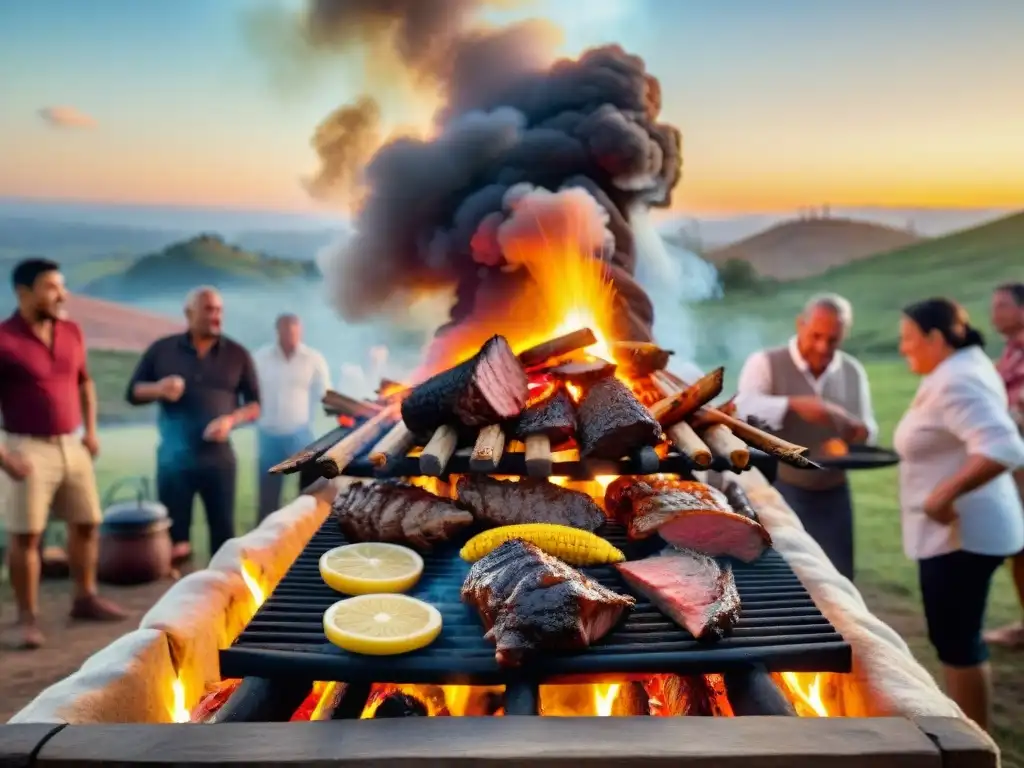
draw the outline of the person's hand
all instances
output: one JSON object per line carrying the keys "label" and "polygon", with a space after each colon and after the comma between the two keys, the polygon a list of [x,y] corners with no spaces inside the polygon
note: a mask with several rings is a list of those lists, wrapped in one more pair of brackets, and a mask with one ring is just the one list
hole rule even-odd
{"label": "person's hand", "polygon": [[32,471],[32,467],[27,458],[15,451],[8,450],[0,454],[0,467],[12,480],[19,481],[23,480],[29,476]]}
{"label": "person's hand", "polygon": [[89,453],[92,458],[96,458],[99,454],[100,450],[100,444],[98,436],[94,433],[87,432],[82,439],[82,443]]}
{"label": "person's hand", "polygon": [[926,500],[924,504],[923,510],[927,516],[936,522],[945,525],[949,525],[956,519],[957,515],[953,505],[954,499],[951,494],[940,486],[933,490]]}
{"label": "person's hand", "polygon": [[204,440],[212,442],[225,442],[228,438],[234,426],[234,420],[231,415],[227,415],[216,418],[207,425],[203,435]]}
{"label": "person's hand", "polygon": [[842,438],[847,444],[860,444],[865,442],[869,435],[868,427],[858,419],[844,412],[836,417],[836,422]]}
{"label": "person's hand", "polygon": [[160,390],[160,398],[167,402],[177,402],[183,394],[185,389],[185,381],[181,376],[175,375],[170,375],[161,379],[158,383]]}

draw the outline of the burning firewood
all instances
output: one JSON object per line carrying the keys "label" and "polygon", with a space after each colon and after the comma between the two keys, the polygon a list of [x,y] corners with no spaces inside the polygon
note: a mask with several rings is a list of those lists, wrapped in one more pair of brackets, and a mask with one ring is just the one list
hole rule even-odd
{"label": "burning firewood", "polygon": [[318,459],[328,450],[344,439],[351,432],[348,427],[338,426],[295,454],[269,469],[268,472],[272,474],[291,474],[299,471],[308,464]]}
{"label": "burning firewood", "polygon": [[347,465],[370,446],[398,417],[399,409],[398,403],[385,407],[382,411],[327,450],[316,460],[323,475],[328,478],[338,477]]}
{"label": "burning firewood", "polygon": [[495,335],[483,345],[476,355],[455,367],[437,374],[412,389],[401,402],[401,413],[404,423],[417,435],[430,435],[442,426],[457,424],[477,427],[500,423],[519,415],[528,400],[528,381],[525,371],[504,337]]}
{"label": "burning firewood", "polygon": [[381,411],[383,406],[363,400],[357,400],[333,390],[328,390],[321,400],[325,412],[330,415],[345,415],[355,419],[370,419]]}
{"label": "burning firewood", "polygon": [[458,432],[452,425],[443,425],[436,429],[419,457],[420,474],[437,477],[443,474],[444,470],[455,451],[458,441]]}
{"label": "burning firewood", "polygon": [[[720,367],[701,377],[696,383],[686,387],[680,391],[666,397],[651,407],[651,414],[664,426],[671,426],[681,421],[718,396],[722,392],[724,376],[724,368]],[[664,381],[663,377],[653,376],[656,381],[660,378]],[[661,391],[668,388],[668,383]]]}
{"label": "burning firewood", "polygon": [[611,376],[616,372],[617,365],[601,358],[589,356],[585,359],[565,362],[546,370],[549,374],[559,379],[571,382],[579,386],[586,387],[598,380]]}
{"label": "burning firewood", "polygon": [[370,460],[373,465],[379,468],[383,468],[390,462],[404,457],[415,444],[415,436],[408,428],[403,421],[399,421],[372,449],[370,455]]}
{"label": "burning firewood", "polygon": [[725,426],[720,424],[713,424],[704,431],[702,437],[713,453],[728,459],[733,468],[738,471],[743,469],[748,465],[750,457],[747,445]]}
{"label": "burning firewood", "polygon": [[502,457],[505,444],[505,433],[500,425],[489,425],[480,430],[476,440],[470,460],[470,467],[473,471],[484,472],[493,472],[497,467]]}
{"label": "burning firewood", "polygon": [[618,365],[623,373],[632,378],[638,378],[665,369],[668,364],[670,356],[675,353],[671,350],[666,350],[650,342],[624,341],[616,341],[609,345],[613,359]]}
{"label": "burning firewood", "polygon": [[644,446],[656,446],[661,440],[661,427],[646,408],[641,404],[626,385],[614,378],[606,378],[597,382],[587,389],[578,408],[578,439],[581,458],[619,459]]}
{"label": "burning firewood", "polygon": [[597,344],[597,339],[592,330],[588,328],[583,328],[570,333],[544,342],[521,352],[518,357],[521,364],[526,368],[533,368],[541,365],[555,358],[563,357],[576,351]]}
{"label": "burning firewood", "polygon": [[695,424],[719,424],[727,427],[748,444],[777,458],[784,463],[803,469],[821,469],[819,465],[803,456],[809,450],[803,446],[796,445],[734,417],[710,407],[704,407],[695,414]]}

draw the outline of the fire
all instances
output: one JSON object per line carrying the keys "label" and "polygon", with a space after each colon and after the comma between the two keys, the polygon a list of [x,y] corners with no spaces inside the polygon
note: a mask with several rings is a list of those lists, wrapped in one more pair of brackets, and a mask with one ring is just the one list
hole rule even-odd
{"label": "fire", "polygon": [[824,675],[816,673],[783,672],[780,676],[792,702],[801,716],[829,717],[830,713],[824,702],[823,693]]}
{"label": "fire", "polygon": [[261,586],[254,572],[255,568],[247,561],[242,563],[241,572],[242,578],[250,592],[256,609],[262,605],[266,598],[265,590]]}
{"label": "fire", "polygon": [[191,720],[191,714],[186,702],[186,693],[184,684],[181,679],[177,678],[171,683],[172,701],[170,712],[172,722],[177,723],[189,723]]}
{"label": "fire", "polygon": [[450,686],[391,684],[375,684],[359,719],[374,719],[379,707],[391,697],[397,695],[403,695],[413,700],[421,706],[429,717],[446,716],[504,716],[504,709],[502,701],[504,694],[504,686]]}

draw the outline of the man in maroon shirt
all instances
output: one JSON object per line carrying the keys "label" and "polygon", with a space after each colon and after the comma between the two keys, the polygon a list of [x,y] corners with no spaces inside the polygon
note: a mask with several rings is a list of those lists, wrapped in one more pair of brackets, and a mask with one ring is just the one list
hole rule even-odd
{"label": "man in maroon shirt", "polygon": [[96,572],[100,507],[92,459],[98,454],[96,394],[86,366],[86,351],[80,327],[64,318],[65,285],[57,263],[42,259],[30,259],[17,264],[11,277],[18,301],[18,310],[0,325],[0,409],[5,437],[0,446],[0,468],[12,481],[3,505],[10,542],[9,569],[18,609],[17,625],[5,645],[26,649],[40,647],[45,640],[38,625],[38,592],[40,572],[40,540],[51,511],[68,524],[68,558],[76,589],[70,615],[73,619],[109,621],[124,618],[121,610],[97,595]]}
{"label": "man in maroon shirt", "polygon": [[[994,292],[992,298],[992,325],[1005,337],[1005,348],[996,366],[1006,386],[1010,413],[1024,434],[1024,283],[1009,283],[999,286]],[[1024,650],[1024,622],[1017,622],[986,633],[985,638],[990,643]],[[1012,573],[1021,607],[1024,612],[1024,551],[1012,558]],[[1023,499],[1024,497],[1024,467],[1013,473]]]}

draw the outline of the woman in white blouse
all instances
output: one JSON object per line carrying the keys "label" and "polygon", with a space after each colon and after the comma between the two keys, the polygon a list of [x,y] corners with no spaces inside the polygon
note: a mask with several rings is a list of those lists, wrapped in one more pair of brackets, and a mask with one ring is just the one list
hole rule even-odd
{"label": "woman in white blouse", "polygon": [[948,299],[930,299],[905,308],[900,325],[900,350],[912,371],[923,377],[913,402],[896,429],[895,446],[900,456],[900,498],[904,548],[907,556],[918,561],[921,591],[930,640],[944,666],[947,693],[973,719],[987,730],[990,721],[991,681],[987,649],[981,634],[992,576],[1006,557],[1024,549],[1024,510],[1009,470],[1024,465],[1024,442],[1009,415],[1005,388],[994,366],[983,351],[984,339],[969,323],[965,310]]}

